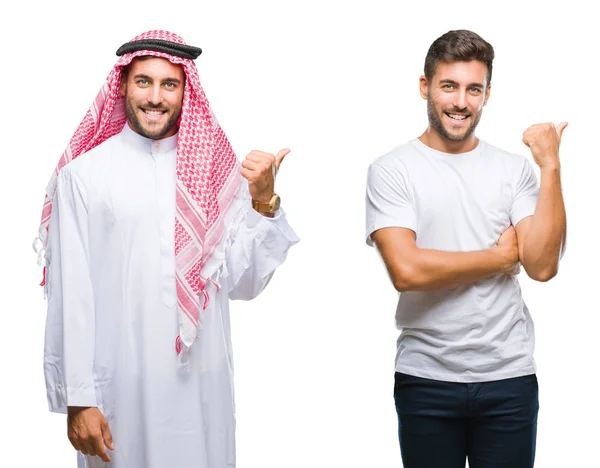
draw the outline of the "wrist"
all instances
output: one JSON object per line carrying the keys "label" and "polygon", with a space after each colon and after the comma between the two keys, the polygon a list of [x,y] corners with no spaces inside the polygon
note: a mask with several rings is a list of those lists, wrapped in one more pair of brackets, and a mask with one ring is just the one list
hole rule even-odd
{"label": "wrist", "polygon": [[87,409],[91,408],[93,407],[75,406],[69,406],[68,405],[67,410],[68,417],[72,417]]}
{"label": "wrist", "polygon": [[557,161],[540,166],[540,170],[542,174],[546,173],[547,174],[559,174],[560,172],[560,162]]}
{"label": "wrist", "polygon": [[269,203],[275,193],[276,192],[270,192],[272,193],[265,194],[261,194],[256,196],[252,196],[252,200],[254,200],[263,203]]}
{"label": "wrist", "polygon": [[518,259],[518,250],[515,256],[515,249],[499,245],[492,249],[492,250],[496,256],[496,264],[499,272],[503,272],[510,269],[517,263]]}
{"label": "wrist", "polygon": [[252,208],[256,211],[262,215],[271,215],[271,217],[279,210],[280,204],[280,198],[277,194],[273,193],[265,202],[263,197],[256,198],[252,197]]}

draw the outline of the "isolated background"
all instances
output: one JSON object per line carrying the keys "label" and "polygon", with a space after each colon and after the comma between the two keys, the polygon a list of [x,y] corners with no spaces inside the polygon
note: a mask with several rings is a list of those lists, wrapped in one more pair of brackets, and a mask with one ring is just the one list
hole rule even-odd
{"label": "isolated background", "polygon": [[291,223],[304,240],[292,250],[265,293],[253,302],[232,304],[237,401],[239,468],[401,467],[392,394],[395,346],[394,312],[396,296],[376,252],[364,244],[364,186],[367,167],[374,158],[421,133],[427,124],[425,102],[418,96],[418,81],[430,42],[450,29],[470,28],[485,37],[496,49],[491,96],[477,134],[494,145],[530,156],[520,138],[531,123],[568,120],[561,149],[563,184],[569,227],[568,249],[558,276],[547,284],[534,283],[521,273],[524,296],[535,321],[540,403],[537,467],[597,467],[599,405],[597,388],[598,356],[598,252],[597,247],[600,156],[598,148],[598,45],[595,17],[582,1],[456,2],[427,1],[205,1],[183,2],[112,0],[94,3],[36,2],[2,7],[1,136],[0,202],[1,288],[0,330],[1,410],[0,464],[4,467],[75,467],[74,453],[66,437],[64,417],[48,413],[42,369],[42,354],[45,307],[39,282],[42,278],[30,245],[37,231],[46,183],[59,157],[116,60],[115,50],[145,29],[169,29],[204,50],[197,63],[207,96],[240,159],[253,148],[274,152],[286,146],[293,150],[282,165],[277,187]]}

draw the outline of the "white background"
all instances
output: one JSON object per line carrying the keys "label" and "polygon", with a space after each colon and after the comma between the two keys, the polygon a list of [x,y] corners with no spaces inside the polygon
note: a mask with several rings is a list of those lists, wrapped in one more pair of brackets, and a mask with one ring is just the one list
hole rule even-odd
{"label": "white background", "polygon": [[580,2],[503,2],[375,1],[355,3],[336,1],[109,1],[93,3],[29,2],[2,7],[1,109],[0,232],[2,249],[0,331],[0,467],[75,467],[74,453],[66,437],[64,416],[48,413],[42,369],[42,354],[45,307],[39,282],[42,276],[29,245],[36,234],[46,183],[59,157],[116,60],[115,50],[145,29],[169,29],[205,51],[197,61],[205,92],[240,158],[254,148],[274,152],[286,146],[293,150],[282,165],[277,187],[292,224],[302,238],[263,295],[251,303],[233,303],[233,335],[236,369],[239,468],[401,467],[392,394],[396,331],[393,320],[396,296],[376,252],[364,244],[364,186],[367,166],[373,159],[422,132],[426,126],[426,105],[418,93],[418,80],[430,42],[450,29],[472,28],[496,48],[491,96],[477,134],[494,145],[530,156],[520,138],[530,123],[569,120],[561,150],[563,185],[569,228],[568,248],[558,276],[547,284],[535,283],[521,274],[524,296],[536,323],[540,403],[537,467],[600,467],[597,454],[600,412],[598,400],[598,262],[597,240],[599,191],[598,108],[599,39],[595,14]]}

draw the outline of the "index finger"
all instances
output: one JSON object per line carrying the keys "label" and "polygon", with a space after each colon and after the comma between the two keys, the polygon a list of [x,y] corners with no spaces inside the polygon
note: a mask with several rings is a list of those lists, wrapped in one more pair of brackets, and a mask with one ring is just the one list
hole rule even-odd
{"label": "index finger", "polygon": [[96,451],[97,456],[101,458],[104,462],[108,462],[112,461],[106,449],[103,438],[102,436],[95,438],[94,441],[93,445]]}
{"label": "index finger", "polygon": [[270,159],[274,158],[273,154],[266,152],[258,150],[253,150],[249,153],[252,154],[262,157],[266,157]]}

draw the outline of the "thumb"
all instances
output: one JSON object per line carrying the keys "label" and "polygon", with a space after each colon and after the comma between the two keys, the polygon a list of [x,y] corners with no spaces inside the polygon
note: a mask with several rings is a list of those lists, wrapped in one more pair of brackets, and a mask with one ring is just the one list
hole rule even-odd
{"label": "thumb", "polygon": [[285,156],[291,152],[291,150],[287,148],[283,148],[285,149],[280,150],[275,157],[275,161],[276,169],[279,170],[279,168]]}
{"label": "thumb", "polygon": [[101,426],[103,439],[106,446],[106,447],[112,451],[114,448],[111,431],[110,430],[107,422],[105,420]]}
{"label": "thumb", "polygon": [[560,142],[562,135],[564,129],[568,126],[568,122],[561,122],[556,128],[557,133],[559,141]]}

